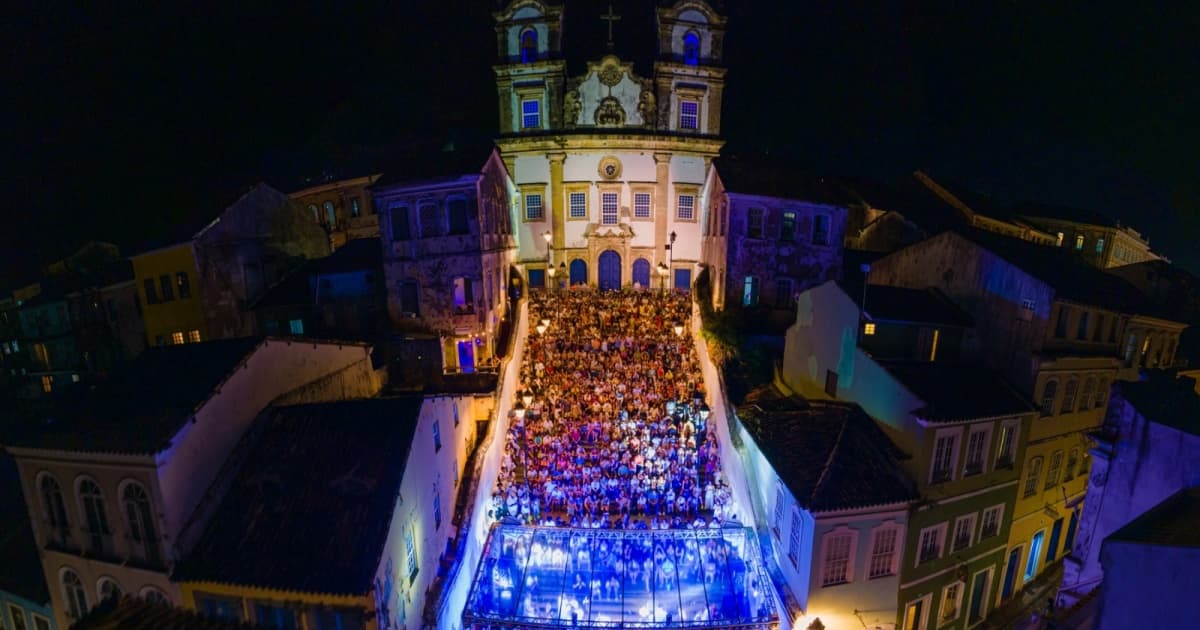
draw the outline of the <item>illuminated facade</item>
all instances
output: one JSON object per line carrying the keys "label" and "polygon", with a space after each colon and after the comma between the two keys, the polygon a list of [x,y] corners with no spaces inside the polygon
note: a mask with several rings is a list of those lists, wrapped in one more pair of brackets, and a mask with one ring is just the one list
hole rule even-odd
{"label": "illuminated facade", "polygon": [[379,237],[379,221],[369,187],[381,177],[379,173],[365,176],[321,183],[290,193],[290,197],[305,210],[309,218],[327,232],[331,251],[339,249],[350,240]]}
{"label": "illuminated facade", "polygon": [[682,0],[657,9],[659,45],[652,78],[635,75],[632,63],[611,53],[589,63],[583,76],[567,77],[562,38],[562,7],[537,0],[515,0],[495,16],[500,63],[495,67],[500,111],[499,149],[516,188],[516,234],[519,245],[518,258],[530,287],[582,284],[607,288],[657,285],[665,281],[675,288],[690,289],[701,257],[702,190],[711,162],[721,148],[720,123],[725,70],[721,65],[725,19],[702,0]]}
{"label": "illuminated facade", "polygon": [[1103,269],[1140,263],[1161,259],[1158,255],[1152,252],[1147,238],[1132,228],[1097,213],[1071,208],[1044,206],[1028,206],[1020,209],[1024,218],[1055,237],[1054,245],[1076,254],[1096,267]]}
{"label": "illuminated facade", "polygon": [[145,329],[147,346],[156,346],[208,340],[201,297],[193,242],[187,241],[140,253],[131,257]]}

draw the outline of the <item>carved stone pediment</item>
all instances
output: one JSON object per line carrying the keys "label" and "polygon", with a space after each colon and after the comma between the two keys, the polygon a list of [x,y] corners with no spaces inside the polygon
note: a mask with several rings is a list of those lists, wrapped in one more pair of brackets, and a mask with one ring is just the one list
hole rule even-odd
{"label": "carved stone pediment", "polygon": [[627,223],[619,223],[615,225],[604,225],[596,223],[589,223],[583,235],[588,238],[613,238],[626,239],[634,237],[634,232],[631,225]]}
{"label": "carved stone pediment", "polygon": [[564,97],[564,122],[567,126],[591,127],[653,127],[657,121],[653,81],[634,75],[632,63],[624,62],[614,55],[607,55],[598,61],[590,62],[584,75],[568,80],[566,93]]}

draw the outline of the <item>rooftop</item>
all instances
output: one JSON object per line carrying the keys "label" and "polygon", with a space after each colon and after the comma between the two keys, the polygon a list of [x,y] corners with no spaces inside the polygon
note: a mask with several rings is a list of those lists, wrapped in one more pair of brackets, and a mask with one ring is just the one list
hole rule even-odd
{"label": "rooftop", "polygon": [[495,147],[491,138],[458,137],[460,138],[415,141],[399,149],[393,156],[384,159],[385,166],[382,176],[368,188],[377,191],[383,189],[411,184],[442,181],[452,181],[462,177],[481,173]]}
{"label": "rooftop", "polygon": [[[973,318],[954,303],[937,288],[917,289],[872,284],[867,286],[865,312],[868,318],[874,321],[888,321],[938,324],[961,327],[971,327],[974,323]],[[852,281],[842,284],[857,285],[857,287],[843,286],[849,297],[861,306],[863,295],[861,281],[856,282]]]}
{"label": "rooftop", "polygon": [[1195,548],[1200,546],[1200,527],[1196,527],[1200,520],[1200,486],[1183,489],[1136,518],[1107,537],[1104,541],[1144,543],[1152,545]]}
{"label": "rooftop", "polygon": [[880,365],[925,403],[924,407],[909,411],[922,419],[933,422],[947,422],[1021,414],[1034,411],[1033,405],[1008,384],[1000,374],[984,366],[946,361],[877,360]]}
{"label": "rooftop", "polygon": [[727,193],[757,195],[846,207],[853,200],[832,178],[805,174],[790,166],[768,156],[748,154],[730,154],[716,158],[715,167]]}
{"label": "rooftop", "polygon": [[262,338],[243,338],[147,348],[145,352],[114,375],[113,379],[77,400],[65,402],[47,417],[43,415],[40,423],[17,428],[11,438],[10,445],[77,451],[152,454],[164,449],[193,411],[210,396],[232,371],[258,347]]}
{"label": "rooftop", "polygon": [[245,623],[211,618],[165,604],[153,603],[139,597],[127,595],[119,599],[109,599],[97,605],[80,620],[71,626],[71,630],[243,630],[261,627]]}
{"label": "rooftop", "polygon": [[244,462],[196,545],[176,569],[177,581],[226,583],[312,593],[362,595],[371,590],[396,503],[423,398],[410,396],[267,408],[258,419],[257,441],[251,446]]}
{"label": "rooftop", "polygon": [[309,260],[272,287],[252,307],[277,306],[301,304],[312,304],[314,300],[310,279],[317,275],[345,273],[360,271],[382,271],[382,248],[379,237],[350,240],[340,248],[328,256]]}
{"label": "rooftop", "polygon": [[1118,381],[1114,384],[1120,389],[1120,396],[1130,403],[1143,417],[1152,422],[1177,429],[1190,434],[1200,436],[1200,395],[1194,390],[1195,382],[1192,378],[1175,378],[1171,372],[1163,371],[1150,371],[1148,380],[1133,382]]}
{"label": "rooftop", "polygon": [[1097,211],[1065,206],[1037,203],[1026,203],[1017,206],[1014,210],[1017,214],[1035,220],[1041,218],[1073,222],[1105,227],[1121,227],[1119,222]]}
{"label": "rooftop", "polygon": [[897,463],[906,457],[859,406],[853,404],[788,397],[769,387],[751,392],[737,414],[779,476],[802,506],[811,511],[829,511],[901,503],[918,498],[913,485]]}

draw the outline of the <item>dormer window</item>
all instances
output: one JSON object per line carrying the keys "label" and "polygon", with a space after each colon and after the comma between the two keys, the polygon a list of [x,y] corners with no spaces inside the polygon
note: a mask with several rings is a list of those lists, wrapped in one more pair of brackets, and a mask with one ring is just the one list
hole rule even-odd
{"label": "dormer window", "polygon": [[538,49],[537,34],[535,29],[529,28],[522,32],[520,38],[520,55],[522,63],[531,63],[537,60]]}
{"label": "dormer window", "polygon": [[684,62],[688,65],[699,65],[700,55],[700,44],[698,35],[693,32],[688,32],[683,39]]}

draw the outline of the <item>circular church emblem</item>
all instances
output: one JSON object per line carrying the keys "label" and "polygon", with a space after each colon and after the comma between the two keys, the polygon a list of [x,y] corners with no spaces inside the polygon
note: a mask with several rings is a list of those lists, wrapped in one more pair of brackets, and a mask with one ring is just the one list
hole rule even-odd
{"label": "circular church emblem", "polygon": [[620,162],[617,158],[609,156],[604,158],[600,161],[599,174],[605,179],[611,180],[618,178],[621,174],[622,167]]}

